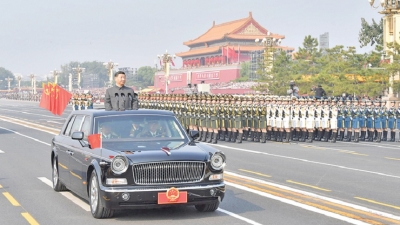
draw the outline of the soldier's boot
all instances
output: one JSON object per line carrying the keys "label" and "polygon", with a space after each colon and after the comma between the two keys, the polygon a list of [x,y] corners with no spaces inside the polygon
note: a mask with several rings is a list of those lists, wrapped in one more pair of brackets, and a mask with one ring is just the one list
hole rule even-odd
{"label": "soldier's boot", "polygon": [[318,136],[318,130],[314,130],[314,131],[311,135],[314,141],[315,140],[316,140]]}
{"label": "soldier's boot", "polygon": [[374,133],[373,131],[368,131],[368,140],[366,141],[371,142],[373,141],[373,137]]}
{"label": "soldier's boot", "polygon": [[306,138],[307,131],[301,131],[301,136],[299,138],[300,143],[301,142],[305,142]]}
{"label": "soldier's boot", "polygon": [[247,141],[249,133],[249,131],[247,130],[243,130],[242,136],[242,140],[243,140]]}
{"label": "soldier's boot", "polygon": [[325,131],[324,136],[321,140],[323,142],[328,142],[329,138],[329,134],[330,132],[329,131]]}
{"label": "soldier's boot", "polygon": [[271,131],[271,139],[269,140],[273,141],[277,141],[276,140],[277,131]]}
{"label": "soldier's boot", "polygon": [[337,135],[339,133],[335,132],[332,132],[332,139],[328,141],[330,142],[333,143],[336,143]]}
{"label": "soldier's boot", "polygon": [[318,132],[314,132],[315,138],[314,140],[317,141],[321,141],[322,131],[318,130],[316,131]]}
{"label": "soldier's boot", "polygon": [[377,132],[377,136],[375,142],[380,143],[381,141],[382,136],[382,132]]}
{"label": "soldier's boot", "polygon": [[225,139],[226,131],[222,130],[220,131],[218,132],[220,132],[219,135],[219,141],[225,141]]}
{"label": "soldier's boot", "polygon": [[254,141],[256,142],[260,142],[260,140],[261,132],[255,132],[255,136]]}
{"label": "soldier's boot", "polygon": [[359,141],[365,141],[365,139],[366,131],[361,131],[361,134],[359,138]]}
{"label": "soldier's boot", "polygon": [[207,141],[207,143],[211,143],[213,139],[213,135],[214,133],[212,132],[208,132]]}
{"label": "soldier's boot", "polygon": [[282,142],[282,132],[280,131],[276,131],[277,135],[276,133],[276,142]]}
{"label": "soldier's boot", "polygon": [[383,134],[382,141],[387,141],[387,137],[388,131],[385,131],[384,129]]}
{"label": "soldier's boot", "polygon": [[308,143],[312,143],[313,141],[313,133],[315,132],[309,132],[309,135],[307,140],[305,141]]}
{"label": "soldier's boot", "polygon": [[350,142],[351,140],[352,135],[352,131],[347,131],[347,135],[346,138],[345,137],[343,141],[346,142]]}
{"label": "soldier's boot", "polygon": [[395,138],[396,132],[395,131],[391,131],[390,136],[390,142],[395,142]]}
{"label": "soldier's boot", "polygon": [[286,136],[283,140],[284,143],[289,143],[291,137],[291,133],[293,132],[286,132]]}
{"label": "soldier's boot", "polygon": [[353,142],[358,143],[359,141],[359,137],[360,133],[358,132],[354,132],[354,138]]}
{"label": "soldier's boot", "polygon": [[292,135],[292,140],[295,141],[299,141],[300,137],[301,139],[302,132],[300,131],[293,130],[294,133]]}
{"label": "soldier's boot", "polygon": [[238,136],[237,140],[236,138],[236,143],[239,143],[237,144],[242,143],[243,135],[243,133],[239,133]]}
{"label": "soldier's boot", "polygon": [[206,142],[207,138],[207,131],[202,131],[202,137],[201,141],[204,142]]}
{"label": "soldier's boot", "polygon": [[232,135],[231,142],[234,142],[232,143],[236,142],[238,132],[232,132]]}
{"label": "soldier's boot", "polygon": [[225,141],[227,142],[231,142],[232,132],[233,131],[227,131],[227,135]]}
{"label": "soldier's boot", "polygon": [[199,131],[199,136],[197,140],[198,141],[202,141],[202,139],[203,131]]}
{"label": "soldier's boot", "polygon": [[254,142],[255,131],[251,131],[251,132],[248,137],[247,141]]}
{"label": "soldier's boot", "polygon": [[375,129],[374,134],[374,140],[376,140],[378,136],[378,133]]}
{"label": "soldier's boot", "polygon": [[266,140],[271,140],[271,137],[272,131],[268,131],[268,129],[266,135]]}
{"label": "soldier's boot", "polygon": [[211,143],[216,144],[217,144],[217,141],[218,133],[213,133],[213,142]]}
{"label": "soldier's boot", "polygon": [[266,138],[267,134],[263,132],[261,134],[261,143],[266,143]]}

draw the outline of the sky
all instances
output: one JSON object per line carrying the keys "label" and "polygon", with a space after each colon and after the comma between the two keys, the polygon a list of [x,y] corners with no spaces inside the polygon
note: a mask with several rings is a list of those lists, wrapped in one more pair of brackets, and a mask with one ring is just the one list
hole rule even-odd
{"label": "sky", "polygon": [[[119,67],[127,67],[138,68],[142,66],[154,66],[158,55],[166,52],[173,54],[189,50],[182,42],[197,38],[211,28],[213,21],[217,24],[248,17],[250,11],[259,24],[271,32],[286,35],[281,45],[293,47],[297,50],[302,43],[305,36],[310,35],[316,38],[329,31],[330,45],[356,46],[359,52],[370,52],[372,47],[359,48],[358,36],[361,26],[361,17],[370,22],[374,19],[379,22],[381,16],[377,10],[370,7],[368,0],[292,0],[288,1],[278,0],[172,0],[166,1],[156,0],[115,0],[111,1],[99,0],[42,0],[38,1],[16,0],[0,0],[0,65],[16,74],[21,74],[27,81],[29,73],[41,76],[47,75],[54,69],[60,70],[60,65],[75,61],[97,61],[106,62],[111,61],[119,63]],[[180,66],[181,60],[177,59],[175,65]]]}

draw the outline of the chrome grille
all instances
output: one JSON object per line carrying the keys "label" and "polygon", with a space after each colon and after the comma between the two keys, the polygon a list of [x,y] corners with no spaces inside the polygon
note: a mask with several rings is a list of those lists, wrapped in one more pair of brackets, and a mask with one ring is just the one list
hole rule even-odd
{"label": "chrome grille", "polygon": [[204,175],[205,171],[205,163],[203,162],[171,161],[173,162],[156,162],[152,163],[138,164],[133,166],[133,176],[135,184],[144,185],[170,184],[175,183],[193,183],[201,181]]}

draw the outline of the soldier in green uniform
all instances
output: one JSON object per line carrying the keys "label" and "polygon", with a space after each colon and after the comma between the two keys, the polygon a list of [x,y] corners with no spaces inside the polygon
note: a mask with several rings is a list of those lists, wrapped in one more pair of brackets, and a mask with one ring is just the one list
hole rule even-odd
{"label": "soldier in green uniform", "polygon": [[226,130],[227,128],[225,122],[225,113],[227,109],[225,103],[225,97],[223,94],[219,99],[219,106],[218,104],[219,109],[219,113],[218,117],[219,123],[219,141],[225,141],[226,134],[227,130]]}
{"label": "soldier in green uniform", "polygon": [[218,99],[216,95],[214,95],[213,97],[212,95],[211,105],[208,106],[209,114],[209,121],[208,125],[210,134],[210,138],[209,142],[211,142],[211,138],[212,138],[212,142],[213,144],[217,144],[218,133],[219,125],[219,118],[218,120],[219,110]]}
{"label": "soldier in green uniform", "polygon": [[227,130],[227,134],[226,141],[229,142],[234,142],[235,140],[233,137],[232,139],[233,133],[237,133],[235,132],[233,132],[234,125],[234,121],[233,120],[232,115],[234,115],[234,104],[235,104],[233,96],[227,96],[225,99],[225,110],[226,108],[225,115],[225,123]]}
{"label": "soldier in green uniform", "polygon": [[235,100],[235,104],[233,108],[231,117],[232,119],[233,124],[232,128],[233,136],[233,140],[231,141],[238,143],[242,143],[243,133],[243,123],[242,125],[243,120],[242,115],[243,117],[243,111],[241,99],[239,97],[235,97],[234,102]]}
{"label": "soldier in green uniform", "polygon": [[261,97],[259,99],[258,116],[259,114],[259,130],[261,131],[260,140],[261,143],[266,143],[267,133],[267,103],[266,99],[269,97],[265,98]]}

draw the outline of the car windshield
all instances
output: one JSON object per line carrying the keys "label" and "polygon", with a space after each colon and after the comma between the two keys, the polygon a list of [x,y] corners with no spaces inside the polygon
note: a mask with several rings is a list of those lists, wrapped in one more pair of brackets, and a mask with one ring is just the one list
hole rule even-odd
{"label": "car windshield", "polygon": [[114,115],[110,116],[101,116],[94,119],[94,133],[101,133],[103,141],[110,140],[124,139],[127,141],[131,140],[140,141],[170,140],[182,141],[185,140],[185,136],[177,121],[174,116],[152,115]]}

